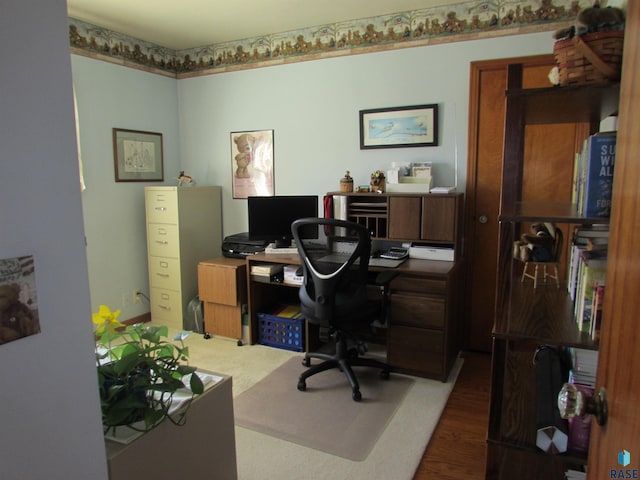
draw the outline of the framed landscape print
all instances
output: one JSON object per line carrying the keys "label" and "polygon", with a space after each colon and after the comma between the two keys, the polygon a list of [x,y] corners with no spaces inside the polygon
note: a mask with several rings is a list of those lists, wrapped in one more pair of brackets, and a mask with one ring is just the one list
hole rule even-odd
{"label": "framed landscape print", "polygon": [[385,108],[365,110],[360,110],[360,149],[412,147],[438,146],[438,104]]}

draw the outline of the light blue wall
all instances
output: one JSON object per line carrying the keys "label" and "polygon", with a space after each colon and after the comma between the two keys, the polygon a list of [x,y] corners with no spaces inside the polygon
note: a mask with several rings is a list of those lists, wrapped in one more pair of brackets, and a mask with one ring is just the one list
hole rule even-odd
{"label": "light blue wall", "polygon": [[[339,188],[339,180],[348,168],[357,184],[367,184],[370,173],[377,169],[386,170],[392,162],[433,161],[435,173],[434,185],[450,185],[454,184],[454,158],[457,145],[459,165],[459,191],[463,191],[466,180],[469,76],[470,61],[551,53],[553,44],[550,32],[527,35],[454,43],[313,61],[179,80],[178,85],[180,117],[180,154],[183,167],[199,181],[223,185],[224,223],[225,235],[247,230],[246,201],[232,198],[231,181],[232,170],[230,132],[249,130],[271,129],[275,130],[275,194],[322,194]],[[436,103],[440,106],[440,147],[359,150],[359,109],[425,104]]]}
{"label": "light blue wall", "polygon": [[177,93],[175,79],[73,55],[72,59],[73,79],[77,99],[83,167],[86,189],[82,194],[90,280],[92,308],[95,312],[100,304],[122,309],[122,318],[127,319],[149,311],[148,303],[135,304],[131,302],[133,289],[140,289],[148,294],[148,281],[144,199],[144,186],[152,183],[114,182],[114,160],[112,138],[112,127],[163,133],[164,165],[165,184],[175,185],[180,167]]}
{"label": "light blue wall", "polygon": [[0,162],[3,182],[0,192],[0,259],[33,254],[41,332],[0,346],[0,477],[4,480],[42,479],[55,480],[82,479],[107,479],[107,473],[98,394],[83,223],[75,137],[66,2],[62,0],[1,0],[0,5],[0,56],[4,64],[0,71]]}
{"label": "light blue wall", "polygon": [[[173,185],[178,171],[183,169],[201,185],[222,185],[224,235],[247,231],[246,200],[232,199],[232,169],[230,132],[269,129],[275,130],[275,194],[322,194],[339,188],[339,180],[348,169],[357,184],[366,184],[371,171],[387,168],[393,162],[433,161],[436,185],[451,185],[454,181],[454,157],[457,146],[459,165],[459,191],[465,191],[468,123],[469,64],[473,61],[551,53],[554,45],[550,32],[453,43],[311,61],[176,80],[72,54],[74,81],[78,97],[84,170],[88,187],[83,197],[93,309],[102,302],[123,309],[124,320],[148,311],[147,304],[122,307],[122,297],[136,288],[148,289],[142,184],[113,183],[112,127],[163,132],[165,144],[165,183]],[[440,145],[435,147],[359,150],[359,110],[363,109],[432,103],[440,104]]]}

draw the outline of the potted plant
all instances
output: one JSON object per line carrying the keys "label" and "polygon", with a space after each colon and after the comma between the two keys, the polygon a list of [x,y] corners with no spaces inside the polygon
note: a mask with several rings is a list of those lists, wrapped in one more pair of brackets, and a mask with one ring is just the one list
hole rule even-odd
{"label": "potted plant", "polygon": [[[93,321],[97,326],[95,333],[97,338],[96,355],[103,424],[106,433],[118,426],[126,425],[135,430],[142,431],[151,430],[167,419],[177,425],[183,425],[186,420],[186,413],[193,398],[204,391],[202,380],[195,372],[196,368],[188,365],[188,349],[183,342],[190,332],[180,332],[174,339],[179,345],[164,340],[168,335],[168,327],[139,324],[125,326],[117,320],[121,310],[111,311],[106,305],[101,305],[98,312],[93,314]],[[190,393],[177,411],[170,409],[177,391]],[[188,376],[189,388],[184,384]]]}
{"label": "potted plant", "polygon": [[386,185],[386,181],[384,172],[380,170],[377,170],[371,174],[370,179],[371,192],[384,193]]}

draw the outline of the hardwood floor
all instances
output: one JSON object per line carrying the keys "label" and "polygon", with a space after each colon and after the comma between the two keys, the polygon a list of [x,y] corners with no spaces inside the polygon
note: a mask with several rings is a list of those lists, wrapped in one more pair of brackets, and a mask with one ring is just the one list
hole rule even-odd
{"label": "hardwood floor", "polygon": [[486,434],[488,419],[490,375],[491,355],[483,353],[463,352],[464,363],[448,402],[413,479],[416,480],[457,480],[462,479],[469,480],[484,479]]}

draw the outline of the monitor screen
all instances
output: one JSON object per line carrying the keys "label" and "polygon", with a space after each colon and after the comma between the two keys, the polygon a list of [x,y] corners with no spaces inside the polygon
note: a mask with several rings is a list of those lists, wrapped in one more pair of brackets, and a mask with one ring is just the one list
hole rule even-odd
{"label": "monitor screen", "polygon": [[254,240],[264,240],[274,242],[276,247],[286,247],[291,245],[292,236],[291,231],[291,225],[294,220],[307,217],[318,217],[318,196],[305,195],[301,196],[247,197],[248,211],[248,221],[249,239]]}

